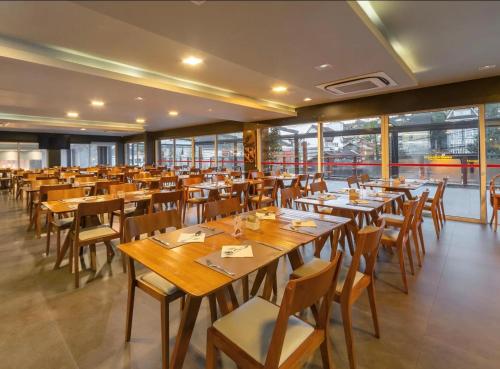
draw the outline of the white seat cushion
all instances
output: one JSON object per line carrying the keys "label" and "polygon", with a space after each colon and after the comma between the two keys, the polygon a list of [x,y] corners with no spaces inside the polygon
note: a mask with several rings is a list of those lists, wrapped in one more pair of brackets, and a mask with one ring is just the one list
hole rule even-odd
{"label": "white seat cushion", "polygon": [[329,265],[329,261],[322,259],[314,257],[312,260],[304,264],[298,268],[293,271],[292,274],[295,277],[299,278],[313,274],[318,272],[322,270]]}
{"label": "white seat cushion", "polygon": [[69,226],[73,223],[74,217],[68,217],[66,218],[62,218],[54,219],[53,222],[56,226],[60,228]]}
{"label": "white seat cushion", "polygon": [[[263,365],[264,365],[279,311],[279,307],[261,298],[257,297],[250,300],[238,308],[227,315],[214,322],[213,327],[233,342],[250,356]],[[280,366],[314,331],[314,327],[294,316],[290,316],[279,363]]]}
{"label": "white seat cushion", "polygon": [[168,295],[172,294],[178,290],[176,286],[172,284],[157,274],[153,272],[148,272],[138,277],[142,281],[153,286],[165,294]]}
{"label": "white seat cushion", "polygon": [[[336,293],[341,295],[344,285],[347,275],[349,269],[345,268],[341,268],[340,271],[336,288]],[[354,282],[353,286],[355,286],[364,276],[364,274],[358,271],[357,270],[354,278]]]}
{"label": "white seat cushion", "polygon": [[404,222],[404,216],[395,214],[384,214],[379,217],[382,218],[386,220],[386,222],[390,223],[401,224]]}
{"label": "white seat cushion", "polygon": [[396,242],[399,236],[399,229],[390,228],[386,228],[383,232],[382,239],[383,241],[387,241]]}
{"label": "white seat cushion", "polygon": [[91,227],[82,229],[79,234],[79,240],[82,241],[87,241],[91,239],[96,239],[110,236],[115,235],[119,235],[119,232],[115,231],[115,230],[108,226],[97,226],[95,227]]}

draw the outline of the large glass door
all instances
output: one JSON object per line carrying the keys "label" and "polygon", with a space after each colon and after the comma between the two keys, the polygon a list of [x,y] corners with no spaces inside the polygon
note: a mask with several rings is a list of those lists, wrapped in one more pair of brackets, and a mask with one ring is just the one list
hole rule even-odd
{"label": "large glass door", "polygon": [[[485,104],[485,111],[486,133],[486,147],[487,169],[487,173],[486,184],[488,184],[492,178],[500,174],[500,103],[493,104]],[[488,219],[490,218],[492,210],[489,193],[487,193],[487,205]],[[496,179],[496,183],[500,184],[500,179]]]}
{"label": "large glass door", "polygon": [[[440,180],[447,176],[448,184],[444,195],[445,210],[448,215],[476,219],[480,219],[480,195],[479,186],[480,182],[479,159],[479,119],[477,107],[464,107],[428,112],[402,114],[389,116],[390,148],[390,172],[392,176],[430,180]],[[435,190],[435,186],[429,183],[426,187]]]}

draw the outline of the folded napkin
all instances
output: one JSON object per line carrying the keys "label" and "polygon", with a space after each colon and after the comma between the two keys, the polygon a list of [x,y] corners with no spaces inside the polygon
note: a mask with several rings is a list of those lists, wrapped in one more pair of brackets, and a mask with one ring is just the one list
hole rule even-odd
{"label": "folded napkin", "polygon": [[355,204],[368,204],[371,202],[367,200],[357,199],[359,200],[352,200],[351,202]]}
{"label": "folded napkin", "polygon": [[292,226],[297,227],[317,227],[317,224],[313,221],[315,220],[293,220],[292,222]]}
{"label": "folded napkin", "polygon": [[317,199],[320,200],[329,200],[336,199],[336,196],[333,194],[328,193],[324,193],[317,196]]}
{"label": "folded napkin", "polygon": [[181,233],[178,238],[177,242],[182,243],[188,243],[186,242],[193,243],[203,243],[205,239],[205,233],[201,232],[198,232],[194,233]]}
{"label": "folded napkin", "polygon": [[223,246],[221,252],[221,257],[224,258],[228,258],[228,257],[232,258],[253,257],[252,245],[226,245],[228,246]]}
{"label": "folded napkin", "polygon": [[275,220],[276,218],[276,214],[272,212],[256,212],[255,214],[257,218],[261,219],[262,220]]}

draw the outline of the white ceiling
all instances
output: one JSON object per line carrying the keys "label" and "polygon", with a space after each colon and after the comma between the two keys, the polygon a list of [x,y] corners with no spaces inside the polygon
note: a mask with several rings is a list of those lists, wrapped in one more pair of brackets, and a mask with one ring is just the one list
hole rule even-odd
{"label": "white ceiling", "polygon": [[[319,84],[380,71],[387,73],[399,85],[386,92],[496,75],[500,67],[500,52],[496,45],[500,27],[494,15],[500,14],[500,3],[482,2],[412,2],[370,2],[382,23],[372,23],[355,3],[328,1],[207,1],[200,6],[188,1],[166,2],[152,1],[131,2],[119,1],[82,2],[26,2],[0,1],[0,121],[11,123],[2,129],[18,129],[81,133],[80,127],[87,127],[85,132],[124,135],[145,130],[157,130],[189,126],[227,120],[245,122],[293,116],[295,107],[340,100],[314,86]],[[186,67],[180,60],[189,55],[201,56],[205,63],[196,67]],[[270,88],[278,83],[288,86],[288,92],[276,95]],[[96,98],[104,100],[107,106],[98,109],[89,106],[89,101]],[[399,56],[390,45],[395,39],[405,48]],[[65,112],[73,109],[80,113],[79,119],[65,119]],[[479,72],[478,66],[497,63],[499,68]],[[137,117],[147,118],[147,125],[143,128],[134,122]],[[325,63],[332,64],[332,69],[318,71],[314,67]],[[168,110],[180,111],[176,118],[168,116]],[[54,117],[65,122],[53,124]],[[142,102],[134,100],[138,96],[145,98]],[[304,97],[313,98],[310,102],[303,102]]]}

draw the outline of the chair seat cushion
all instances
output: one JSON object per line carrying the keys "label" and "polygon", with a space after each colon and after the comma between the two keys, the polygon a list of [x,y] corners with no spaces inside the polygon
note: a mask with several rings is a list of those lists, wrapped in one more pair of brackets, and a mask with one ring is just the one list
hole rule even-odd
{"label": "chair seat cushion", "polygon": [[176,286],[172,284],[157,274],[153,272],[148,272],[141,275],[140,274],[139,279],[145,283],[151,285],[165,294],[168,295],[172,294],[178,290]]}
{"label": "chair seat cushion", "polygon": [[[336,288],[336,294],[341,294],[344,286],[347,275],[349,270],[348,268],[342,268],[344,267],[340,268],[340,271]],[[355,286],[365,275],[362,273],[358,271],[357,270],[355,276],[353,286]]]}
{"label": "chair seat cushion", "polygon": [[[136,207],[126,207],[128,208],[124,208],[124,213],[125,215],[129,215],[135,212],[136,211]],[[116,210],[112,212],[114,213],[112,214],[120,216],[121,212],[120,210]]]}
{"label": "chair seat cushion", "polygon": [[[261,197],[260,202],[273,202],[273,199],[270,197],[266,196],[262,196],[262,199]],[[249,200],[253,202],[259,202],[259,195],[255,195],[257,196],[251,196]]]}
{"label": "chair seat cushion", "polygon": [[110,227],[109,226],[101,225],[102,226],[98,226],[86,228],[82,229],[79,234],[79,240],[82,241],[87,241],[93,239],[97,239],[115,235],[115,236],[119,237],[119,232],[118,232]]}
{"label": "chair seat cushion", "polygon": [[382,241],[396,242],[399,236],[399,229],[389,228],[387,228],[383,230]]}
{"label": "chair seat cushion", "polygon": [[[213,327],[234,343],[255,360],[264,365],[268,352],[271,339],[279,312],[279,307],[259,297],[252,299],[245,303],[235,310],[213,323]],[[288,321],[288,325],[279,362],[280,365],[289,358],[292,353],[314,332],[314,328],[310,325],[294,316],[291,316]]]}
{"label": "chair seat cushion", "polygon": [[74,217],[66,217],[68,218],[63,218],[53,219],[52,223],[56,226],[60,228],[68,227],[73,223]]}
{"label": "chair seat cushion", "polygon": [[201,203],[206,202],[208,201],[208,197],[192,197],[187,200],[187,202],[192,203]]}
{"label": "chair seat cushion", "polygon": [[322,270],[329,265],[329,262],[326,260],[314,257],[312,260],[304,264],[292,272],[292,276],[296,278],[300,278],[306,276],[316,273]]}
{"label": "chair seat cushion", "polygon": [[380,216],[380,218],[385,219],[387,223],[400,224],[402,224],[404,221],[404,216],[395,214],[384,214]]}

